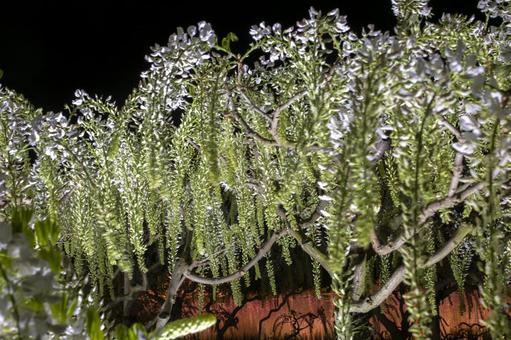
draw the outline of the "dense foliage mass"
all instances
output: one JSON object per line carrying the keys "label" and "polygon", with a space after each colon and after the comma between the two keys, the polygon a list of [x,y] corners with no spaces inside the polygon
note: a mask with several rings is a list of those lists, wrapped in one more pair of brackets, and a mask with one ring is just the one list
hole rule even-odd
{"label": "dense foliage mass", "polygon": [[435,312],[436,265],[442,261],[448,263],[461,290],[470,269],[481,274],[481,294],[491,313],[485,324],[496,338],[510,336],[509,306],[506,302],[511,280],[511,246],[509,178],[511,141],[510,97],[511,93],[511,12],[509,0],[481,0],[478,6],[489,19],[484,23],[459,15],[443,15],[437,23],[426,20],[431,13],[426,0],[392,0],[393,10],[399,22],[393,35],[368,28],[358,35],[351,31],[346,19],[336,11],[323,15],[311,8],[308,18],[285,30],[278,24],[253,26],[250,31],[254,41],[244,55],[233,53],[229,45],[236,40],[232,33],[219,43],[210,25],[204,22],[173,33],[166,46],[155,46],[147,59],[152,65],[122,106],[79,90],[67,114],[38,111],[20,96],[3,87],[0,91],[0,219],[9,220],[13,211],[32,205],[38,218],[54,222],[61,227],[59,244],[78,276],[88,275],[97,304],[121,302],[125,315],[136,292],[147,289],[149,271],[164,264],[171,275],[167,298],[157,318],[146,326],[160,328],[168,322],[179,287],[185,279],[211,286],[229,283],[236,302],[253,280],[268,279],[275,294],[279,289],[269,251],[276,246],[290,265],[293,261],[290,248],[299,246],[312,257],[316,285],[320,286],[320,265],[331,276],[336,298],[336,334],[343,339],[354,337],[360,326],[356,319],[381,304],[402,282],[407,287],[406,302],[414,335],[418,338],[430,337],[429,323]]}

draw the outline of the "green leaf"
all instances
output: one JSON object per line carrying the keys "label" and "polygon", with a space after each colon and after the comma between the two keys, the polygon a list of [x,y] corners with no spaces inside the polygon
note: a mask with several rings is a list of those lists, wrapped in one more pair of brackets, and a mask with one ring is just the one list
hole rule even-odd
{"label": "green leaf", "polygon": [[41,247],[49,247],[53,246],[57,243],[59,236],[60,231],[58,226],[58,224],[49,219],[41,221],[37,221],[34,226],[38,245]]}
{"label": "green leaf", "polygon": [[39,251],[39,255],[40,257],[48,262],[52,271],[57,274],[60,272],[61,268],[62,259],[62,255],[58,248],[44,248]]}
{"label": "green leaf", "polygon": [[216,324],[216,319],[215,315],[211,314],[206,314],[195,317],[186,318],[173,321],[167,324],[159,333],[156,337],[156,339],[161,340],[174,339],[202,331]]}
{"label": "green leaf", "polygon": [[117,154],[119,150],[120,144],[120,134],[118,133],[114,135],[110,144],[108,148],[107,154],[107,158],[110,160],[112,160]]}
{"label": "green leaf", "polygon": [[121,324],[117,325],[115,331],[115,339],[118,340],[137,340],[146,339],[147,337],[147,333],[144,326],[140,324],[136,323],[129,328],[125,325]]}
{"label": "green leaf", "polygon": [[226,37],[225,36],[222,40],[222,46],[225,50],[230,51],[231,51],[230,47],[230,43],[232,42],[236,42],[239,40],[236,34],[232,32],[229,32]]}
{"label": "green leaf", "polygon": [[0,69],[0,80],[2,78],[4,73],[2,69]]}
{"label": "green leaf", "polygon": [[87,312],[87,318],[86,325],[87,333],[90,339],[91,340],[102,340],[104,339],[104,335],[100,328],[101,326],[101,322],[99,316],[99,314],[97,310],[93,308],[89,308]]}
{"label": "green leaf", "polygon": [[64,292],[59,302],[50,304],[50,309],[54,318],[61,324],[65,324],[68,319],[72,317],[76,308],[77,304],[77,299],[73,299],[69,302],[69,296],[67,292]]}
{"label": "green leaf", "polygon": [[31,298],[26,298],[23,302],[23,306],[27,309],[31,311],[36,314],[40,314],[43,313],[44,309],[44,305],[43,300],[42,302],[40,298],[34,297],[29,297]]}
{"label": "green leaf", "polygon": [[23,233],[30,245],[34,248],[35,242],[34,232],[30,229],[29,224],[33,214],[32,210],[24,208],[19,208],[13,212],[12,217],[12,225],[14,233]]}

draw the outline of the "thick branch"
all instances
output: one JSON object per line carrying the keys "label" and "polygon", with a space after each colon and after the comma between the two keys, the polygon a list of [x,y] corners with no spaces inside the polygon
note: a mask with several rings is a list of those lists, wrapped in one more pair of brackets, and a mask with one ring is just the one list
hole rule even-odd
{"label": "thick branch", "polygon": [[[403,265],[398,268],[395,271],[387,282],[377,292],[361,301],[353,303],[350,307],[350,312],[361,313],[366,313],[375,308],[384,302],[400,284],[403,281],[405,273],[405,268]],[[468,225],[464,225],[457,230],[454,236],[445,243],[443,247],[434,254],[425,262],[424,267],[429,267],[437,263],[443,259],[456,248],[473,229],[475,227]]]}
{"label": "thick branch", "polygon": [[152,323],[156,322],[156,329],[160,329],[166,325],[169,320],[171,316],[172,307],[173,307],[177,293],[183,281],[183,274],[188,270],[188,266],[184,259],[180,258],[177,262],[175,266],[169,286],[167,298],[162,306],[161,305],[160,311],[157,317]]}
{"label": "thick branch", "polygon": [[274,243],[284,235],[288,234],[288,229],[284,229],[276,233],[274,233],[263,245],[259,250],[254,258],[253,258],[244,266],[239,270],[227,276],[219,278],[209,278],[200,276],[188,270],[184,271],[184,276],[192,281],[203,284],[210,285],[217,285],[230,282],[240,278],[244,275],[264,257],[271,249]]}

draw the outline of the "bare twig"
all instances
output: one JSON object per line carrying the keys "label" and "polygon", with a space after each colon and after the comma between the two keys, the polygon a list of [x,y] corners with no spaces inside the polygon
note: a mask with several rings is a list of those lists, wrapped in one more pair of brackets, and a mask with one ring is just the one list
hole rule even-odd
{"label": "bare twig", "polygon": [[270,128],[270,132],[276,141],[280,140],[277,129],[278,129],[278,125],[280,116],[281,113],[288,108],[294,103],[304,97],[307,93],[306,91],[301,91],[290,98],[288,101],[281,105],[273,111],[272,116],[271,124]]}
{"label": "bare twig", "polygon": [[448,193],[448,196],[451,197],[453,196],[458,188],[459,182],[461,178],[463,170],[463,161],[464,157],[462,153],[457,152],[455,157],[453,169],[453,173]]}
{"label": "bare twig", "polygon": [[183,275],[187,278],[194,282],[209,285],[217,285],[230,282],[240,278],[244,275],[264,257],[271,249],[274,243],[284,235],[288,234],[288,229],[284,229],[275,233],[267,240],[259,250],[255,256],[244,266],[239,270],[227,276],[218,278],[209,278],[200,276],[192,272],[188,268],[184,271]]}
{"label": "bare twig", "polygon": [[244,92],[244,90],[241,85],[237,85],[237,89],[240,95],[250,107],[252,109],[257,112],[270,124],[272,120],[268,114],[254,103],[250,97]]}
{"label": "bare twig", "polygon": [[462,141],[463,140],[461,132],[444,117],[443,116],[439,116],[439,118],[442,124],[455,136],[458,141]]}
{"label": "bare twig", "polygon": [[[388,298],[404,279],[405,271],[405,267],[402,265],[396,269],[388,281],[375,293],[363,300],[353,303],[350,307],[350,312],[361,313],[366,313],[380,305],[384,300]],[[470,225],[464,225],[457,230],[454,236],[445,243],[443,247],[434,254],[424,263],[423,267],[429,267],[437,263],[443,259],[459,245],[468,234],[472,231],[474,227]]]}
{"label": "bare twig", "polygon": [[[421,226],[438,211],[442,209],[450,208],[463,201],[468,197],[483,190],[488,185],[484,182],[480,182],[480,183],[469,185],[458,191],[455,194],[433,202],[426,206],[419,216],[418,221],[418,225]],[[402,234],[395,240],[390,242],[383,246],[378,239],[377,235],[373,232],[371,235],[371,240],[374,251],[379,255],[386,255],[398,249],[414,235],[408,235]]]}

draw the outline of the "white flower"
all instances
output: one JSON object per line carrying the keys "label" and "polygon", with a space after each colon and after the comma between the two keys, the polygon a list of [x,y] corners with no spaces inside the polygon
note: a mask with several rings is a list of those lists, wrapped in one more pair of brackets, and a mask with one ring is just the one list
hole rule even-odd
{"label": "white flower", "polygon": [[350,28],[347,23],[347,17],[345,16],[339,16],[337,20],[336,21],[335,26],[338,33],[344,33],[349,31],[350,29]]}
{"label": "white flower", "polygon": [[464,155],[465,155],[469,156],[473,154],[476,148],[477,147],[473,144],[467,143],[459,143],[457,142],[452,145],[452,146],[456,151]]}
{"label": "white flower", "polygon": [[269,27],[263,22],[262,22],[258,25],[254,25],[250,27],[249,33],[255,41],[257,41],[263,38],[263,37],[271,34],[271,31]]}

